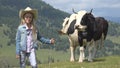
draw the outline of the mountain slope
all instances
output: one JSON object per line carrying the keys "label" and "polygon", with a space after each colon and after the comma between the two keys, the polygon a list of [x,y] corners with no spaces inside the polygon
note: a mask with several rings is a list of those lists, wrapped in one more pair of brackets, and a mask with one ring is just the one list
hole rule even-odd
{"label": "mountain slope", "polygon": [[[12,43],[15,44],[15,38],[16,30],[19,24],[20,20],[18,14],[19,16],[19,10],[22,9],[27,8],[25,7],[30,6],[32,8],[38,9],[38,13],[39,15],[38,20],[36,24],[37,25],[39,30],[40,30],[41,34],[42,35],[49,38],[54,37],[57,39],[59,39],[58,32],[57,32],[61,26],[61,24],[63,20],[63,18],[66,18],[64,17],[69,16],[69,14],[58,9],[54,9],[53,7],[48,4],[47,4],[41,0],[27,0],[29,1],[21,0],[0,0],[0,23],[1,27],[3,23],[4,24],[10,28],[11,32],[9,32],[9,38],[10,38]],[[50,47],[49,45],[48,47]],[[45,46],[44,48],[46,48]]]}
{"label": "mountain slope", "polygon": [[109,21],[113,21],[111,22],[119,23],[120,25],[120,17],[104,17]]}

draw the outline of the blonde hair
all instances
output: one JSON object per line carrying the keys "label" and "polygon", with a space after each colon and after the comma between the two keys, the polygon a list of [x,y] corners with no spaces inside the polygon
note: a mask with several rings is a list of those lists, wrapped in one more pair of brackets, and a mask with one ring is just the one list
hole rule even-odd
{"label": "blonde hair", "polygon": [[[34,15],[31,13],[33,17],[32,20],[32,22],[30,23],[33,28],[32,29],[32,34],[33,40],[36,40],[37,38],[37,31],[35,23]],[[24,25],[25,23],[25,22],[24,18],[21,18],[21,20],[20,25]],[[25,15],[25,14],[24,13],[24,15]],[[23,17],[24,17],[24,16],[23,15]]]}

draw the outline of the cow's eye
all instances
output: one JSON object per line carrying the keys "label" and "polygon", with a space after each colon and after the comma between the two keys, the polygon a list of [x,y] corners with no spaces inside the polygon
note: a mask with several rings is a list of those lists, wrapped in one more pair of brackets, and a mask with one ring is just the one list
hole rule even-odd
{"label": "cow's eye", "polygon": [[67,21],[65,25],[69,24],[68,23],[68,21]]}

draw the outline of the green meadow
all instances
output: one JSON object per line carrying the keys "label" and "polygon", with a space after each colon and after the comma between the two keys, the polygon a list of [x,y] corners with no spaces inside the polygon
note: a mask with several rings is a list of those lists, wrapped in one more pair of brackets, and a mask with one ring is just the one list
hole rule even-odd
{"label": "green meadow", "polygon": [[[66,52],[60,51],[56,51],[53,49],[54,50],[46,49],[38,49],[40,50],[36,51],[37,54],[38,68],[119,68],[120,66],[120,56],[112,56],[102,57],[94,59],[94,62],[89,62],[86,60],[82,63],[78,63],[77,59],[78,59],[78,55],[76,54],[77,55],[76,58],[77,58],[76,61],[74,62],[70,62],[69,59],[70,55],[70,51],[69,50]],[[5,68],[19,68],[19,59],[18,61],[15,57],[15,47],[14,45],[12,46],[8,46],[1,48],[0,49],[0,67]],[[26,66],[28,68],[32,68],[29,65],[29,63],[27,63]]]}
{"label": "green meadow", "polygon": [[120,56],[110,56],[108,57],[97,58],[93,61],[95,62],[89,62],[85,61],[82,63],[78,63],[77,61],[75,62],[68,62],[70,61],[62,62],[53,63],[45,64],[41,64],[40,63],[39,68],[119,68],[120,66],[120,60],[119,62]]}
{"label": "green meadow", "polygon": [[[119,68],[120,66],[120,60],[119,62],[120,56],[111,56],[96,58],[94,62],[87,62],[87,60],[86,60],[82,63],[78,63],[78,60],[77,62],[79,55],[78,57],[77,50],[76,51],[76,60],[75,62],[71,62],[69,61],[70,55],[70,51],[69,49],[65,51],[57,51],[53,48],[54,49],[41,49],[39,48],[36,52],[37,56],[38,68]],[[6,26],[5,25],[2,27],[0,27],[1,31],[0,29],[1,33],[0,38],[3,38],[1,39],[0,40],[0,44],[1,42],[0,49],[0,68],[19,68],[19,60],[15,58],[15,45],[13,44],[12,43],[9,47],[8,42],[10,41],[9,37],[5,35],[3,31],[10,31],[10,29]],[[108,34],[107,39],[113,41],[111,42],[120,44],[119,39],[120,39],[119,35],[118,37],[114,36],[109,36]],[[32,68],[29,65],[28,59],[27,61],[26,59],[27,65],[26,63],[27,68]],[[42,46],[44,45],[39,45]],[[52,46],[54,45],[49,45]],[[46,44],[45,46],[47,46]]]}

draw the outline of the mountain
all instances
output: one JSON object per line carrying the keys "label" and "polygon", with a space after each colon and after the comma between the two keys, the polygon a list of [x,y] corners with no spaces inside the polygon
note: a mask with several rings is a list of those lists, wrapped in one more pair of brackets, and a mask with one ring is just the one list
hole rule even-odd
{"label": "mountain", "polygon": [[116,23],[120,23],[120,17],[110,17],[106,16],[105,18],[109,21],[115,22]]}
{"label": "mountain", "polygon": [[[10,33],[6,35],[10,38],[10,44],[15,44],[15,38],[16,30],[18,26],[20,21],[19,16],[19,11],[20,9],[24,9],[29,6],[29,7],[33,8],[38,9],[38,13],[39,15],[38,20],[36,24],[41,33],[41,35],[49,38],[53,37],[58,39],[60,38],[57,31],[60,29],[61,25],[62,22],[65,17],[71,15],[58,9],[53,8],[53,7],[41,0],[26,0],[28,1],[24,0],[0,0],[0,24],[3,29],[3,26],[1,25],[5,25],[11,30],[7,31],[3,30],[3,33],[2,34],[6,33],[4,32]],[[48,47],[50,47],[49,45]]]}

